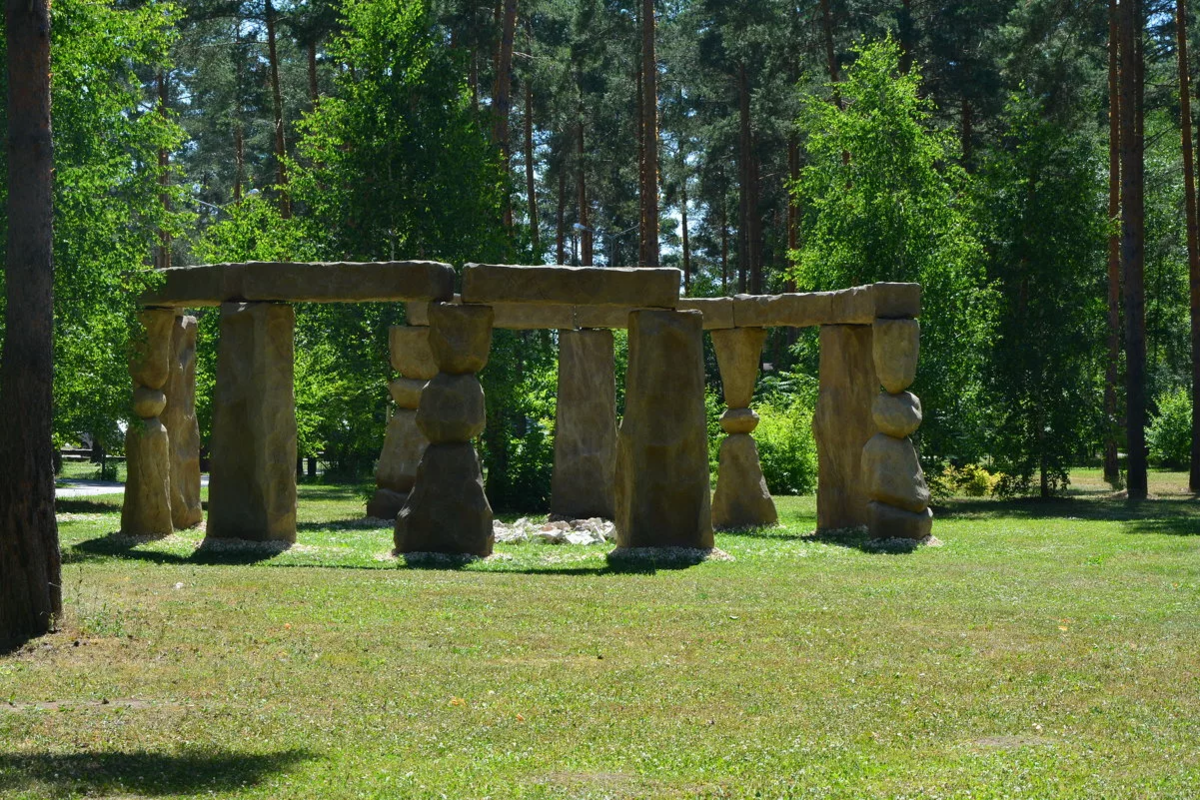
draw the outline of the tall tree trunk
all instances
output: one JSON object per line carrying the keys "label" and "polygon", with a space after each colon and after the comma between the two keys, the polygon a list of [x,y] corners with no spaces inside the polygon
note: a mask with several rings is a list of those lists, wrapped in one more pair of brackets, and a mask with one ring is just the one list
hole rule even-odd
{"label": "tall tree trunk", "polygon": [[557,196],[556,233],[556,265],[562,265],[566,264],[565,241],[566,237],[565,218],[566,194],[566,167],[565,161],[559,169],[559,180]]}
{"label": "tall tree trunk", "polygon": [[310,99],[313,108],[317,107],[319,100],[319,89],[317,63],[317,43],[315,37],[308,45],[307,51],[308,61],[308,75]]}
{"label": "tall tree trunk", "polygon": [[660,264],[658,194],[658,141],[657,118],[657,65],[655,51],[655,0],[642,0],[642,132],[644,156],[644,166],[641,177],[641,188],[642,224],[641,228],[642,250],[641,265],[656,267]]}
{"label": "tall tree trunk", "polygon": [[820,9],[822,16],[822,33],[828,72],[831,83],[836,83],[839,79],[839,72],[834,43],[832,14],[829,0],[820,0]]}
{"label": "tall tree trunk", "polygon": [[729,281],[728,267],[729,257],[729,241],[725,185],[722,179],[722,195],[719,208],[721,241],[722,294],[727,296]]}
{"label": "tall tree trunk", "polygon": [[531,83],[527,75],[525,80],[524,137],[524,153],[528,210],[531,241],[534,258],[540,262],[541,256],[540,237],[534,161],[533,130],[533,96]]}
{"label": "tall tree trunk", "polygon": [[962,162],[964,168],[969,169],[972,155],[973,125],[973,108],[970,100],[964,97],[962,101],[960,113],[960,126]]}
{"label": "tall tree trunk", "polygon": [[1141,43],[1143,24],[1140,0],[1127,0],[1121,4],[1121,36],[1120,40],[1121,80],[1120,114],[1121,118],[1122,262],[1125,308],[1126,346],[1126,419],[1128,458],[1128,496],[1132,499],[1144,499],[1147,494],[1147,457],[1145,441],[1146,404],[1145,387],[1146,352],[1144,278],[1144,135],[1141,119],[1143,112],[1143,49]]}
{"label": "tall tree trunk", "polygon": [[684,276],[684,292],[690,291],[692,278],[689,235],[688,208],[687,177],[685,172],[681,188],[682,246],[682,252]]}
{"label": "tall tree trunk", "polygon": [[[1104,400],[1105,426],[1104,455],[1104,479],[1115,488],[1120,484],[1118,448],[1118,390],[1121,332],[1121,235],[1114,230],[1109,234],[1108,249],[1108,348]],[[1120,24],[1117,0],[1109,0],[1109,199],[1108,212],[1110,221],[1116,221],[1120,213],[1120,176],[1121,144],[1119,58]]]}
{"label": "tall tree trunk", "polygon": [[900,54],[900,70],[906,74],[910,72],[912,66],[915,34],[911,5],[911,0],[902,0],[902,8],[900,12],[898,23]]}
{"label": "tall tree trunk", "polygon": [[[159,182],[160,188],[159,201],[165,211],[169,211],[171,206],[169,191],[170,180],[169,167],[169,153],[165,147],[160,147],[158,151]],[[160,228],[158,232],[159,244],[155,251],[154,266],[159,269],[165,269],[171,267],[171,234],[164,228]],[[160,68],[157,75],[158,103],[158,112],[164,120],[168,118],[169,94],[168,77],[166,71]]]}
{"label": "tall tree trunk", "polygon": [[1187,9],[1184,0],[1176,0],[1177,38],[1182,145],[1189,271],[1193,382],[1192,387],[1192,430],[1189,486],[1194,493],[1200,493],[1200,228],[1197,221],[1197,208],[1190,100],[1190,66],[1187,47]]}
{"label": "tall tree trunk", "polygon": [[751,262],[750,205],[751,158],[749,88],[748,78],[744,64],[739,66],[738,80],[739,114],[739,208],[740,213],[738,263],[738,291],[744,293],[747,288],[747,273]]}
{"label": "tall tree trunk", "polygon": [[585,136],[581,109],[581,118],[577,126],[577,174],[579,237],[579,256],[580,264],[584,266],[591,266],[593,262],[593,233],[590,227],[585,171]]}
{"label": "tall tree trunk", "polygon": [[5,335],[0,363],[0,644],[4,649],[51,630],[62,613],[61,570],[54,502],[52,419],[54,360],[53,337],[53,145],[51,125],[49,0],[6,0],[6,26],[8,83],[8,167]]}
{"label": "tall tree trunk", "polygon": [[234,23],[235,51],[235,61],[236,65],[235,76],[234,144],[235,152],[235,174],[233,190],[233,198],[236,203],[240,204],[243,198],[243,188],[245,176],[245,151],[242,96],[243,86],[244,63],[241,33],[242,27],[242,19],[240,14],[235,14]]}
{"label": "tall tree trunk", "polygon": [[[800,176],[800,150],[798,137],[794,134],[789,137],[788,144],[788,167],[789,187],[787,191],[787,232],[788,260],[794,269],[798,263],[795,258],[800,248],[800,209],[795,188]],[[795,282],[794,277],[789,277],[788,284],[788,291],[795,291]]]}
{"label": "tall tree trunk", "polygon": [[276,14],[272,0],[265,0],[265,12],[268,43],[269,68],[274,114],[274,137],[280,210],[281,217],[288,220],[291,216],[291,204],[287,188],[288,178],[284,159],[287,153],[278,57],[276,31]]}
{"label": "tall tree trunk", "polygon": [[[501,37],[495,59],[495,77],[492,108],[494,125],[493,138],[500,150],[503,166],[507,175],[510,160],[511,150],[509,135],[509,119],[511,111],[511,76],[517,12],[517,0],[504,0],[502,15],[499,19],[501,23]],[[504,220],[506,227],[511,229],[513,222],[512,204],[506,193],[504,204]],[[498,15],[501,7],[497,4]]]}

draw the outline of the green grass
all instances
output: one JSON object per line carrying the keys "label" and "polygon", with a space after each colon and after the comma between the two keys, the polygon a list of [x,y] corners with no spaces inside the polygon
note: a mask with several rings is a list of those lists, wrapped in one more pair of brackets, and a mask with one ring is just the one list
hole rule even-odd
{"label": "green grass", "polygon": [[500,546],[498,558],[453,569],[410,568],[387,557],[391,530],[362,525],[360,489],[301,486],[299,547],[278,555],[196,552],[197,532],[139,545],[117,538],[119,498],[92,498],[59,504],[67,612],[62,631],[0,660],[0,797],[378,798],[1200,797],[1200,509],[1178,474],[1153,474],[1154,501],[1134,505],[1104,493],[1098,474],[1080,473],[1072,498],[1056,502],[959,500],[940,508],[934,531],[945,545],[900,555],[868,552],[855,541],[813,541],[813,498],[781,498],[783,528],[716,539],[735,560],[674,569],[613,570],[602,547]]}

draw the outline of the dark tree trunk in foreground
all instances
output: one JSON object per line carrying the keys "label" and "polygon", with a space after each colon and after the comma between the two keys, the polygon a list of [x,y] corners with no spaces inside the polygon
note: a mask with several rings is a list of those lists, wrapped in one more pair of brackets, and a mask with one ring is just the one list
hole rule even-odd
{"label": "dark tree trunk in foreground", "polygon": [[270,81],[273,101],[274,123],[274,140],[277,171],[277,182],[280,195],[280,214],[285,219],[291,218],[291,206],[287,188],[288,181],[285,163],[286,151],[285,131],[277,49],[276,24],[276,14],[272,0],[265,0],[265,17],[268,40],[268,50]]}
{"label": "dark tree trunk in foreground", "polygon": [[[1108,358],[1106,372],[1104,403],[1105,425],[1104,456],[1104,479],[1115,488],[1120,484],[1120,476],[1117,438],[1120,426],[1118,415],[1118,391],[1121,329],[1121,242],[1119,233],[1114,231],[1109,234],[1108,251]],[[1120,168],[1121,150],[1119,60],[1119,46],[1120,32],[1117,0],[1109,0],[1110,21],[1109,70],[1109,220],[1117,220],[1120,213]]]}
{"label": "dark tree trunk in foreground", "polygon": [[1128,495],[1130,499],[1144,499],[1147,495],[1147,457],[1145,441],[1146,404],[1145,389],[1146,346],[1145,333],[1144,260],[1144,134],[1141,121],[1143,111],[1142,26],[1141,2],[1136,0],[1121,3],[1120,48],[1120,86],[1122,217],[1122,265],[1125,307],[1126,353],[1126,416],[1128,463]]}
{"label": "dark tree trunk in foreground", "polygon": [[0,360],[0,645],[6,648],[51,630],[62,611],[60,559],[54,505],[54,483],[52,447],[53,325],[53,149],[50,108],[50,21],[48,0],[6,0],[6,20],[8,87],[8,235],[6,259],[6,333]]}
{"label": "dark tree trunk in foreground", "polygon": [[642,0],[642,72],[641,121],[642,148],[644,155],[640,192],[641,206],[641,266],[659,266],[660,254],[658,237],[659,227],[658,198],[658,141],[657,118],[657,68],[655,50],[655,11],[654,0]]}
{"label": "dark tree trunk in foreground", "polygon": [[1182,151],[1183,158],[1189,270],[1193,384],[1192,389],[1192,430],[1189,486],[1193,492],[1200,492],[1200,231],[1198,225],[1190,101],[1190,80],[1187,44],[1187,9],[1183,0],[1177,0],[1177,40],[1181,113]]}

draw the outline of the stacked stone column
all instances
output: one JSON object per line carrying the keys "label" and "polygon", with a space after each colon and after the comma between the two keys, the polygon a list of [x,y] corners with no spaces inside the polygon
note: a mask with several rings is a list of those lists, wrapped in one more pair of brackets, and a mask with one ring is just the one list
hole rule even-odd
{"label": "stacked stone column", "polygon": [[472,440],[484,430],[486,419],[484,392],[476,375],[488,361],[494,316],[491,306],[437,304],[429,306],[429,344],[439,371],[422,391],[416,413],[416,424],[429,442],[421,459],[411,493],[396,519],[394,542],[397,553],[430,552],[484,556],[490,555],[493,547],[493,513],[485,495],[481,467]]}
{"label": "stacked stone column", "polygon": [[719,423],[728,435],[720,446],[717,484],[712,503],[712,524],[718,531],[776,525],[779,517],[763,476],[756,444],[751,435],[759,422],[759,417],[750,407],[759,368],[759,361],[767,333],[763,328],[736,328],[711,331],[718,360],[727,408]]}
{"label": "stacked stone column", "polygon": [[402,376],[389,384],[389,392],[397,407],[389,422],[376,473],[377,490],[366,508],[368,517],[394,520],[406,502],[415,484],[418,467],[429,441],[416,423],[421,396],[428,382],[437,375],[438,369],[429,342],[429,327],[391,327],[389,339],[391,366]]}
{"label": "stacked stone column", "polygon": [[598,517],[612,519],[614,512],[614,475],[617,443],[614,341],[612,332],[607,330],[560,330],[554,461],[552,480],[551,513],[556,517],[575,519]]}
{"label": "stacked stone column", "polygon": [[629,353],[625,414],[619,431],[616,474],[616,517],[617,543],[620,548],[673,546],[712,549],[713,541],[706,424],[704,404],[703,317],[699,311],[638,310],[629,314]]}
{"label": "stacked stone column", "polygon": [[199,524],[203,518],[201,499],[201,473],[199,460],[200,436],[195,407],[195,385],[196,351],[198,325],[197,318],[176,313],[174,318],[170,340],[169,376],[166,388],[166,406],[161,418],[167,430],[169,443],[170,504],[174,529],[186,529]]}
{"label": "stacked stone column", "polygon": [[170,376],[171,335],[176,313],[170,309],[148,309],[138,316],[146,334],[135,343],[129,369],[134,382],[133,407],[136,417],[129,425],[126,438],[127,478],[122,510],[121,531],[127,536],[165,536],[173,533],[170,478],[170,458],[168,432],[160,417],[168,402],[164,389]]}
{"label": "stacked stone column", "polygon": [[876,319],[873,328],[873,353],[876,374],[885,391],[875,398],[872,409],[873,420],[879,432],[871,438],[863,449],[861,462],[863,482],[869,499],[867,513],[869,531],[874,538],[899,538],[922,540],[931,534],[933,512],[929,507],[930,493],[913,444],[909,437],[918,429],[922,420],[922,410],[918,398],[907,390],[915,379],[919,350],[920,325],[915,319]]}

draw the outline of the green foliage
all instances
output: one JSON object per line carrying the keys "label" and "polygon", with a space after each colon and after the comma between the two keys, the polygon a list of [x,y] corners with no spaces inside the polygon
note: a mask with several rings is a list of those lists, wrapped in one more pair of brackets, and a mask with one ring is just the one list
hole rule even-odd
{"label": "green foliage", "polygon": [[1189,387],[1178,387],[1159,397],[1157,402],[1158,412],[1151,422],[1147,432],[1147,442],[1151,461],[1158,466],[1175,469],[1189,469],[1191,458],[1192,418],[1192,399]]}
{"label": "green foliage", "polygon": [[795,495],[811,493],[815,488],[817,473],[816,447],[812,430],[813,410],[801,395],[773,395],[755,404],[755,411],[760,415],[760,423],[753,433],[758,449],[763,473],[772,495]]}
{"label": "green foliage", "polygon": [[969,464],[962,467],[949,466],[938,473],[929,475],[928,481],[931,492],[937,499],[946,499],[958,496],[977,498],[987,497],[998,493],[1005,477],[991,472],[978,464]]}
{"label": "green foliage", "polygon": [[927,412],[922,432],[923,452],[934,459],[981,455],[984,444],[981,434],[984,357],[992,325],[993,292],[987,286],[982,248],[962,194],[969,182],[966,174],[954,164],[953,138],[932,126],[930,101],[921,99],[919,72],[900,73],[898,45],[890,39],[857,47],[857,59],[837,86],[839,104],[815,95],[807,98],[799,124],[807,136],[808,163],[793,191],[804,213],[805,244],[796,254],[795,280],[803,290],[831,290],[878,281],[917,281],[923,286],[922,361],[914,391],[923,398]]}

